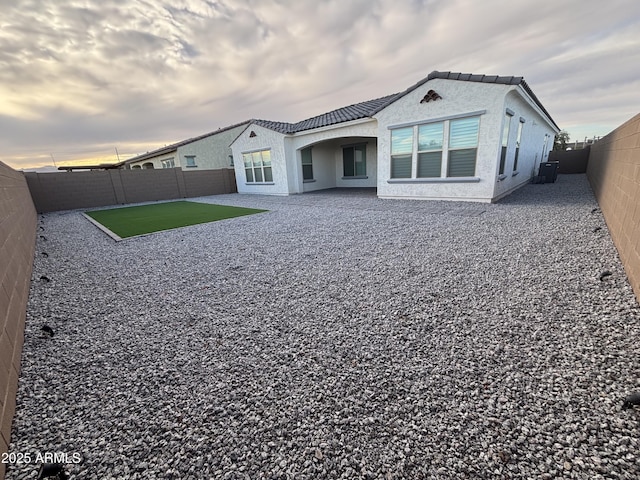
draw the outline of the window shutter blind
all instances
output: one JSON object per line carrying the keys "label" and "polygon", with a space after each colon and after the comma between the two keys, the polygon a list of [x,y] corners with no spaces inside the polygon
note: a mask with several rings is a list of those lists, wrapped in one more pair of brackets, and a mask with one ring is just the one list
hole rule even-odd
{"label": "window shutter blind", "polygon": [[441,177],[442,151],[437,151],[435,152],[418,153],[418,170],[417,175],[419,178],[432,177]]}
{"label": "window shutter blind", "polygon": [[411,155],[405,155],[401,156],[392,157],[391,164],[391,178],[411,178],[411,167],[412,159]]}
{"label": "window shutter blind", "polygon": [[448,173],[448,177],[460,177],[475,176],[476,154],[478,149],[474,148],[473,149],[455,150],[449,152]]}

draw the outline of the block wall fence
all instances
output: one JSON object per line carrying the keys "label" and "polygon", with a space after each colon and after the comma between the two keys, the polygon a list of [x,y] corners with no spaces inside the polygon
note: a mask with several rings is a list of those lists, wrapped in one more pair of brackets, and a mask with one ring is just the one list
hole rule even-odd
{"label": "block wall fence", "polygon": [[549,161],[559,161],[558,173],[563,174],[569,174],[586,173],[590,154],[590,146],[585,147],[587,148],[575,150],[561,151],[552,150],[549,154]]}
{"label": "block wall fence", "polygon": [[237,192],[234,169],[184,171],[178,167],[172,169],[149,169],[125,170],[121,169],[52,173],[44,173],[26,172],[25,176],[38,213],[116,205],[121,205],[140,202],[177,199]]}
{"label": "block wall fence", "polygon": [[640,113],[609,134],[592,145],[587,170],[587,175],[622,261],[630,283],[640,302]]}
{"label": "block wall fence", "polygon": [[[23,174],[14,170],[0,161],[0,455],[8,450],[16,402],[16,395],[20,370],[26,313],[33,263],[37,222],[37,216],[26,181]],[[0,462],[0,479],[4,479],[5,465]]]}

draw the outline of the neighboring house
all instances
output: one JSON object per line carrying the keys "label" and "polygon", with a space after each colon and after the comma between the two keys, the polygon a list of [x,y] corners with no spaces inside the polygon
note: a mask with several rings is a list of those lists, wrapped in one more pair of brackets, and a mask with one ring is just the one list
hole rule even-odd
{"label": "neighboring house", "polygon": [[116,166],[131,169],[142,169],[181,168],[185,170],[205,170],[229,168],[233,168],[233,161],[232,152],[229,146],[232,141],[245,129],[249,122],[245,121],[222,129],[176,143],[121,162]]}
{"label": "neighboring house", "polygon": [[375,187],[380,198],[405,198],[491,202],[500,199],[526,183],[537,173],[540,163],[547,160],[555,136],[560,130],[522,77],[488,76],[434,71],[427,77],[403,92],[341,108],[294,124],[251,119],[231,144],[238,193],[285,195],[338,187]]}

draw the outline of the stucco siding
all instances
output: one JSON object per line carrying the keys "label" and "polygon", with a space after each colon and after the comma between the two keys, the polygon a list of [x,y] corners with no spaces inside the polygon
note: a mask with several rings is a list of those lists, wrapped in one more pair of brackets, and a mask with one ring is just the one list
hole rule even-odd
{"label": "stucco siding", "polygon": [[[231,146],[233,154],[238,193],[248,193],[278,195],[286,195],[290,193],[288,180],[290,173],[287,168],[295,168],[295,162],[287,161],[285,135],[251,123],[237,138]],[[247,182],[243,160],[243,153],[270,150],[271,155],[273,182],[261,184]],[[251,137],[251,132],[255,132],[255,136]]]}
{"label": "stucco siding", "polygon": [[[176,162],[176,167],[179,166],[185,170],[194,171],[205,169],[217,169],[228,168],[231,166],[229,157],[232,153],[230,145],[234,140],[246,127],[246,125],[242,125],[237,127],[220,132],[194,142],[178,147]],[[194,156],[196,167],[188,167],[186,156]]]}
{"label": "stucco siding", "polygon": [[[497,166],[496,161],[500,140],[504,97],[510,87],[506,85],[434,79],[374,115],[378,121],[378,196],[396,198],[410,197],[424,199],[492,201]],[[432,120],[436,121],[481,111],[475,174],[476,181],[463,183],[449,179],[445,181],[429,183],[408,182],[404,183],[387,183],[391,175],[391,134],[390,127],[419,123]],[[443,99],[420,103],[429,90],[434,90]]]}
{"label": "stucco siding", "polygon": [[[232,153],[230,145],[243,129],[246,128],[246,125],[239,126],[221,131],[178,147],[172,151],[138,161],[129,163],[129,167],[138,166],[142,167],[144,164],[149,163],[153,164],[154,169],[163,169],[162,160],[174,159],[174,166],[191,171],[230,168],[230,156]],[[188,166],[186,156],[194,156],[195,163],[195,167]]]}
{"label": "stucco siding", "polygon": [[[298,181],[303,185],[303,191],[310,191],[338,187],[375,187],[377,175],[377,154],[376,150],[377,122],[373,119],[362,119],[334,126],[296,133],[291,137],[292,147],[296,149],[296,162],[301,166],[300,150],[309,146],[313,146],[314,183],[302,183],[302,173],[300,169]],[[361,144],[367,143],[366,162],[367,179],[343,179],[343,170],[342,147],[346,145]],[[316,173],[316,164],[319,168]]]}
{"label": "stucco siding", "polygon": [[[336,188],[336,149],[339,148],[339,142],[329,140],[312,146],[312,155],[313,181],[309,182],[303,183],[303,189],[305,192],[331,188]],[[301,164],[301,159],[300,150],[297,150],[297,162]],[[302,173],[300,173],[300,181],[302,178]]]}
{"label": "stucco siding", "polygon": [[[529,182],[532,176],[537,175],[540,163],[547,161],[553,145],[553,140],[557,131],[522,95],[519,91],[519,87],[512,87],[505,98],[502,120],[504,126],[505,112],[512,112],[510,126],[506,159],[503,178],[498,173],[500,158],[501,138],[496,153],[496,182],[493,196],[494,200],[503,197],[523,185]],[[518,155],[517,169],[514,168],[518,127],[522,119],[522,130],[521,143]],[[499,132],[502,136],[502,125]]]}
{"label": "stucco siding", "polygon": [[[377,181],[377,139],[373,138],[356,138],[347,138],[339,145],[336,154],[336,171],[335,171],[337,187],[376,187]],[[350,178],[344,177],[343,162],[343,157],[342,146],[352,144],[362,144],[366,144],[366,174],[367,178]]]}
{"label": "stucco siding", "polygon": [[142,165],[148,163],[152,163],[155,169],[163,169],[162,162],[163,160],[167,160],[173,158],[175,163],[175,166],[178,167],[177,151],[174,151],[143,160],[137,162],[133,162],[128,164],[131,169],[134,166],[140,166],[142,169]]}

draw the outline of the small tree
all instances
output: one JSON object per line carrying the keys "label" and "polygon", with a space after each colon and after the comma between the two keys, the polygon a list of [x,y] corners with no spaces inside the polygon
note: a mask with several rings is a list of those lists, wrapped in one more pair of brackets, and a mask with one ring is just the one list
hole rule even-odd
{"label": "small tree", "polygon": [[553,150],[562,151],[566,150],[568,141],[570,137],[569,133],[563,130],[562,129],[555,137],[554,143]]}

